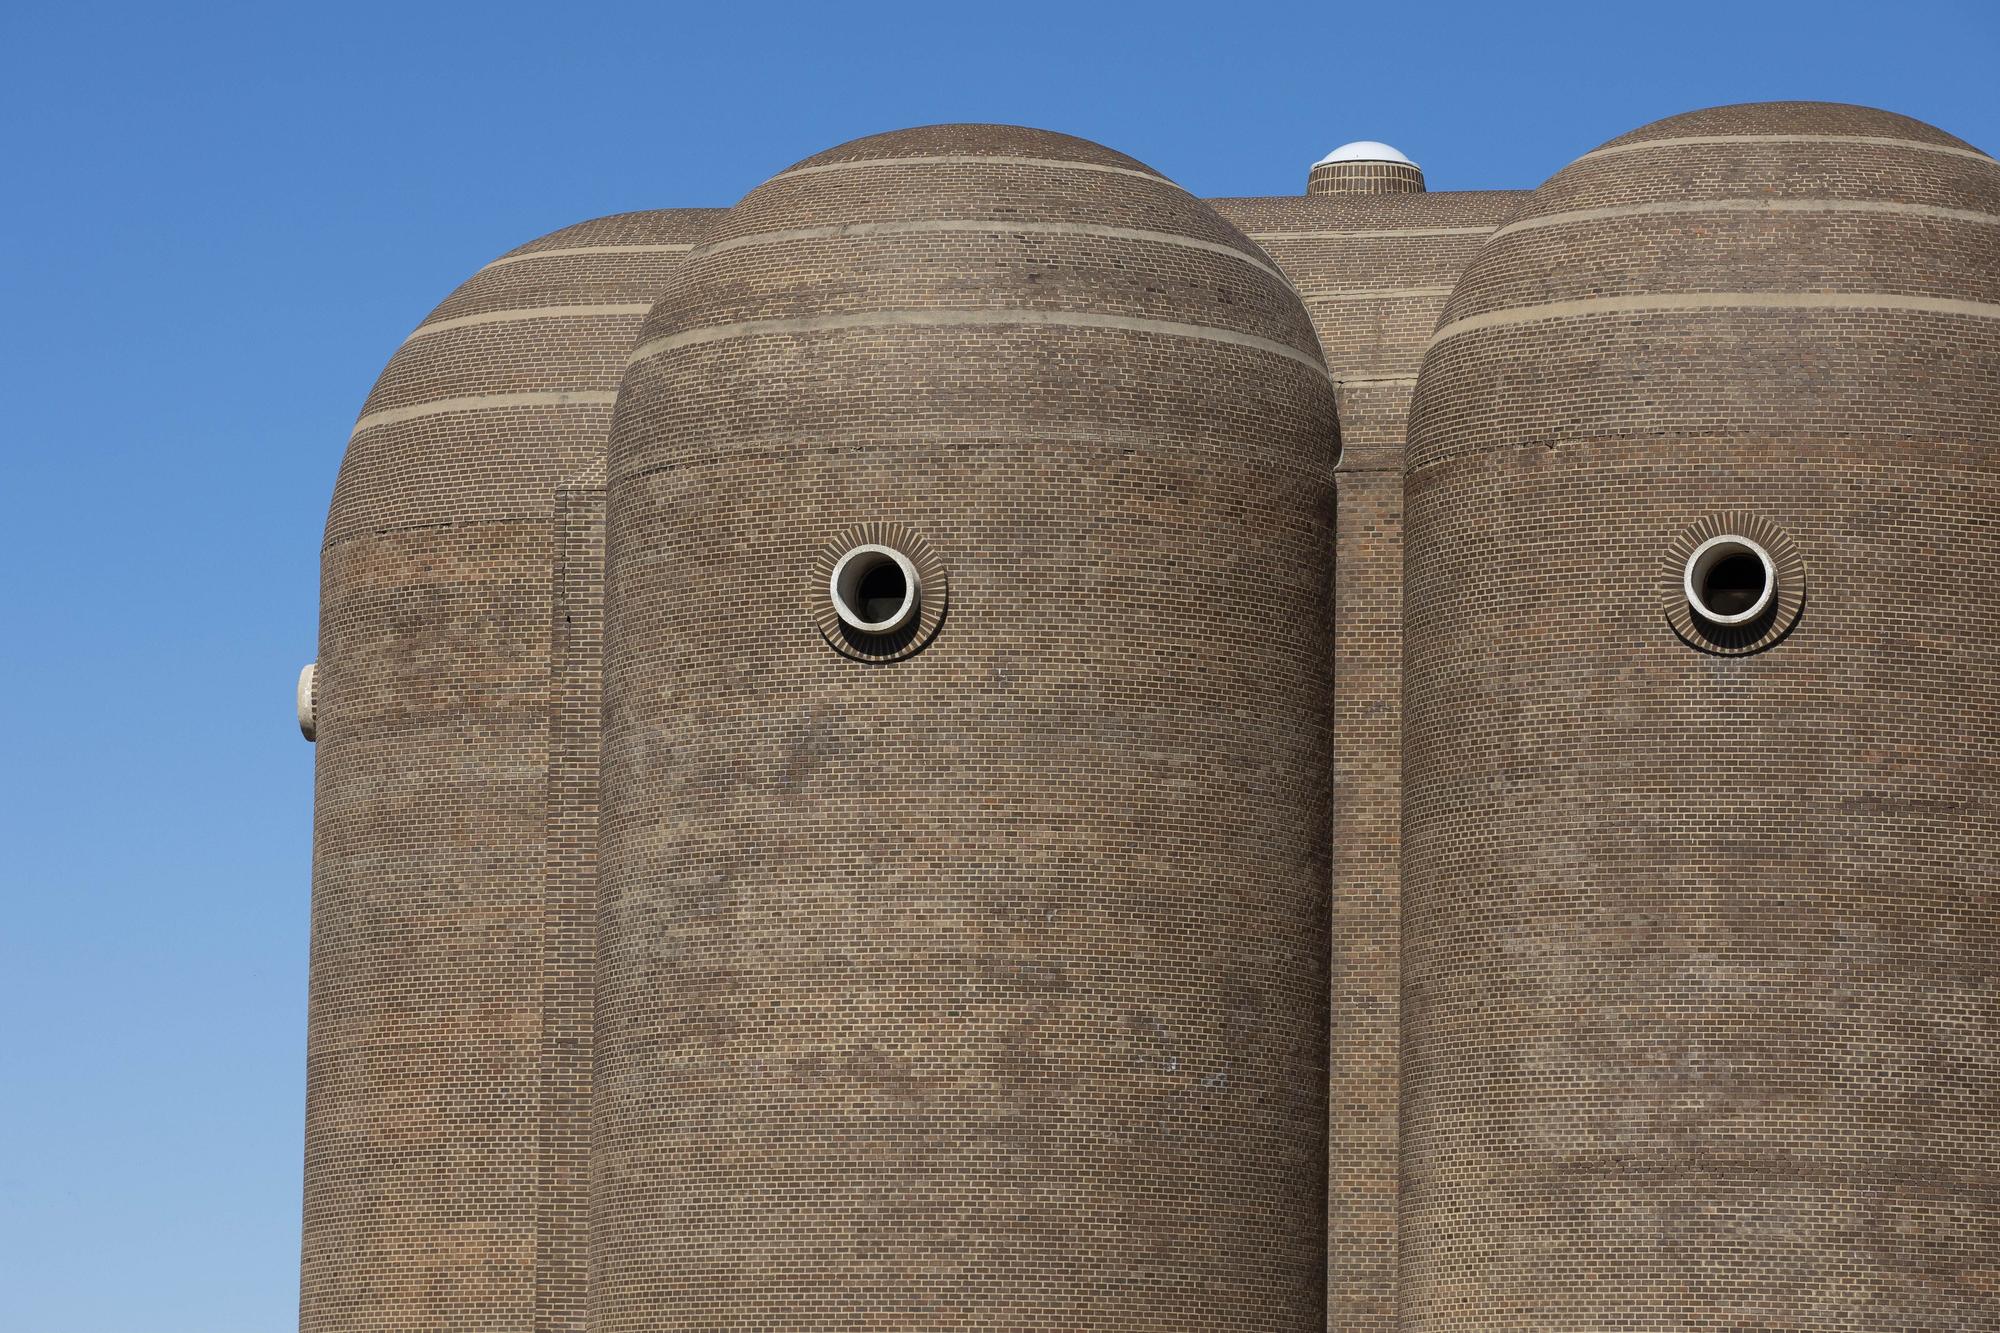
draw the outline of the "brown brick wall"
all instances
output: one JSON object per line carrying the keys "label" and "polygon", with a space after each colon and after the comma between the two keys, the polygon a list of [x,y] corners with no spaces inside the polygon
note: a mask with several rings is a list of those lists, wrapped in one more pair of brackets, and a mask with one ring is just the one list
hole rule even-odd
{"label": "brown brick wall", "polygon": [[[1991,262],[2000,169],[1928,126],[1856,108],[1780,104],[1675,117],[1587,156],[1551,180],[1474,262],[1450,303],[1412,405],[1407,484],[1402,1314],[1404,1330],[1969,1329],[1998,1326],[1995,1089],[2000,1087],[2000,933],[1993,910],[1996,667],[2000,404],[2000,273]],[[1689,524],[1743,510],[1789,534],[1804,557],[1804,612],[1787,638],[1751,657],[1697,651],[1666,622],[1663,555]]]}
{"label": "brown brick wall", "polygon": [[[550,820],[552,595],[557,481],[601,456],[618,374],[642,314],[546,317],[546,305],[646,304],[688,243],[705,213],[632,214],[566,229],[518,252],[610,246],[596,269],[589,256],[509,257],[480,271],[432,315],[384,370],[350,442],[329,515],[323,567],[301,1327],[308,1333],[354,1330],[526,1330],[537,1326],[537,1253],[565,1254],[575,1241],[545,1229],[580,1211],[581,1176],[543,1162],[545,1149],[574,1154],[565,1130],[547,1133],[536,1112],[548,1081],[543,1018],[544,966],[562,967],[568,898],[551,922],[546,864]],[[575,997],[554,1003],[568,1042],[588,1036]]]}
{"label": "brown brick wall", "polygon": [[[1126,158],[1064,136],[978,127],[909,132],[849,145],[759,188],[720,224],[654,317],[623,392],[611,451],[603,854],[592,1242],[596,1328],[1320,1329],[1323,1325],[1329,620],[1334,402],[1300,304],[1214,213]],[[875,666],[834,653],[809,617],[813,553],[835,532],[866,519],[911,523],[948,563],[952,599],[937,639],[913,658]],[[880,157],[953,159],[812,169]]]}
{"label": "brown brick wall", "polygon": [[1335,606],[1334,788],[1328,1279],[1329,1327],[1336,1333],[1379,1333],[1393,1327],[1398,1163],[1400,722],[1402,593],[1402,466],[1406,410],[1425,343],[1454,281],[1496,226],[1526,197],[1525,192],[1217,200],[1214,207],[1254,238],[1295,283],[1313,318],[1327,364],[1338,383],[1343,452],[1339,469]]}
{"label": "brown brick wall", "polygon": [[[1637,130],[1536,191],[1190,200],[1134,161],[1059,135],[958,126],[857,141],[721,211],[632,214],[558,231],[488,266],[432,313],[370,394],[329,515],[323,607],[302,1329],[558,1329],[705,1326],[1305,1327],[1372,1333],[1401,1328],[1986,1328],[1996,1317],[1979,1275],[1994,1251],[1992,823],[1993,430],[2000,404],[1991,318],[2000,253],[1994,164],[1932,128],[1858,107],[1727,107]],[[1799,542],[1812,592],[1794,633],[1753,658],[1700,655],[1665,620],[1660,554],[1694,522],[1746,507]],[[883,517],[915,524],[949,562],[954,606],[935,645],[888,667],[842,659],[816,637],[803,572],[833,532]],[[700,239],[716,245],[651,328],[703,336],[649,358],[635,380],[620,527],[629,576],[612,784],[625,859],[606,915],[612,1060],[596,1069],[596,810],[609,404],[647,307]],[[1329,429],[1323,382],[1272,347],[1322,356],[1336,389],[1342,447],[1331,533],[1313,440]],[[1321,1082],[1301,1041],[1327,1018],[1300,986],[1329,966],[1332,1028]],[[1315,934],[1300,868],[1330,854],[1331,928]],[[846,324],[705,339],[719,323],[831,317]],[[1454,329],[1431,351],[1407,461],[1405,415],[1440,311]],[[1333,664],[1332,720],[1304,706]],[[1268,343],[1200,345],[1203,325]]]}
{"label": "brown brick wall", "polygon": [[1384,161],[1341,161],[1315,164],[1309,172],[1307,193],[1312,196],[1422,193],[1425,189],[1425,180],[1420,169],[1413,164]]}
{"label": "brown brick wall", "polygon": [[550,728],[541,1010],[541,1095],[537,1130],[539,1134],[535,1333],[582,1333],[587,1324],[588,1180],[596,930],[596,868],[604,568],[604,465],[600,459],[560,485],[555,496]]}

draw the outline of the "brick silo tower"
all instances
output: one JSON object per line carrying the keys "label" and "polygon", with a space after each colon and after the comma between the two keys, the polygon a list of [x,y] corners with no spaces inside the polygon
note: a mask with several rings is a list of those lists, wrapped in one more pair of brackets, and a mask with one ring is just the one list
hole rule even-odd
{"label": "brick silo tower", "polygon": [[648,321],[620,394],[609,462],[603,866],[591,1229],[593,1326],[602,1333],[721,1327],[1322,1330],[1324,1324],[1330,591],[1335,403],[1307,312],[1266,257],[1205,205],[1133,159],[1067,136],[995,126],[944,126],[862,139],[780,172],[713,226]]}
{"label": "brick silo tower", "polygon": [[482,268],[431,314],[388,363],[356,422],[335,489],[323,547],[319,662],[301,714],[317,742],[301,1314],[302,1333],[580,1327],[589,1023],[589,858],[565,840],[587,823],[589,796],[562,782],[564,691],[591,688],[595,673],[566,682],[557,653],[564,519],[588,547],[613,399],[626,351],[708,210],[675,210],[613,217],[557,231]]}
{"label": "brick silo tower", "polygon": [[1403,1213],[1400,1308],[1404,1330],[1954,1329],[2000,1327],[1997,1099],[2000,1089],[2000,914],[1994,901],[2000,652],[2000,165],[1947,134],[1897,115],[1830,104],[1719,108],[1662,121],[1589,152],[1543,186],[1459,280],[1428,351],[1412,408],[1407,475]]}

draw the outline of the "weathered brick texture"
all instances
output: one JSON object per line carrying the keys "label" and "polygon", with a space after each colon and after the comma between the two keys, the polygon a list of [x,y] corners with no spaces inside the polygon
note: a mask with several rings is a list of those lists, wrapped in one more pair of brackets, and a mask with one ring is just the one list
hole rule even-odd
{"label": "weathered brick texture", "polygon": [[1338,385],[1343,451],[1339,468],[1335,605],[1334,790],[1328,1278],[1329,1327],[1339,1333],[1379,1333],[1393,1327],[1398,1158],[1400,732],[1402,621],[1402,475],[1405,416],[1426,342],[1456,278],[1498,224],[1526,197],[1525,191],[1458,194],[1219,200],[1214,207],[1259,243],[1295,283],[1314,321],[1324,357]]}
{"label": "weathered brick texture", "polygon": [[[574,1083],[588,1059],[587,984],[570,965],[589,934],[588,800],[574,785],[579,740],[574,688],[555,677],[556,569],[576,552],[558,543],[557,484],[601,459],[622,362],[648,306],[708,215],[701,210],[625,215],[558,231],[479,271],[427,319],[385,369],[352,436],[329,514],[323,565],[301,1330],[307,1333],[561,1329],[580,1327],[572,1256],[584,1200]],[[576,307],[637,307],[626,313],[553,314]]]}
{"label": "weathered brick texture", "polygon": [[[1322,1329],[1324,1320],[1330,618],[1335,402],[1306,310],[1265,258],[1208,208],[1129,159],[1063,135],[955,126],[858,141],[777,175],[715,225],[650,319],[622,393],[610,451],[603,850],[592,1216],[593,1321],[605,1333],[645,1329]],[[834,653],[810,619],[812,555],[833,534],[865,519],[911,524],[949,565],[951,601],[938,637],[915,656],[878,666]]]}
{"label": "weathered brick texture", "polygon": [[[1998,1327],[2000,924],[1994,900],[2000,493],[1993,464],[2000,441],[2000,167],[1935,129],[1863,108],[1776,104],[1678,116],[1611,143],[1556,175],[1484,248],[1451,297],[1412,405],[1407,481],[1402,1326],[1408,1330],[1968,1330]],[[1716,656],[1682,641],[1661,611],[1660,556],[1688,524],[1745,510],[1787,533],[1804,558],[1804,611],[1787,638],[1753,656]]]}
{"label": "weathered brick texture", "polygon": [[[1534,190],[1427,194],[1414,166],[1321,163],[1303,196],[1197,201],[1137,161],[1075,138],[1000,126],[941,126],[855,141],[786,170],[731,209],[628,213],[555,232],[480,269],[403,344],[362,409],[328,516],[322,591],[302,1331],[629,1333],[673,1328],[1487,1330],[1985,1330],[1999,1325],[2000,935],[1993,904],[2000,312],[2000,166],[1937,129],[1865,108],[1773,103],[1677,116],[1610,142]],[[920,643],[843,654],[826,640],[828,543],[865,523],[920,534],[951,590]],[[1703,641],[1668,558],[1727,521],[1782,548],[1784,623]]]}

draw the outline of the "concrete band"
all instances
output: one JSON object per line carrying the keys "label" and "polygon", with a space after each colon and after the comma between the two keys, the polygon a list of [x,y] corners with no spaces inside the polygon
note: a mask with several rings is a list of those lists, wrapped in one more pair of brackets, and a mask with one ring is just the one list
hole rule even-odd
{"label": "concrete band", "polygon": [[1326,301],[1385,299],[1449,296],[1454,288],[1448,285],[1397,288],[1351,289],[1326,289],[1301,291],[1300,295],[1307,300]]}
{"label": "concrete band", "polygon": [[952,154],[942,155],[860,159],[791,168],[773,177],[773,182],[799,176],[889,166],[918,165],[1027,166],[1052,169],[1086,171],[1135,177],[1186,193],[1183,187],[1153,172],[1113,165],[1070,160],[1017,156]]}
{"label": "concrete band", "polygon": [[1250,239],[1260,242],[1272,241],[1321,240],[1347,241],[1361,239],[1395,239],[1427,237],[1488,235],[1496,229],[1491,225],[1478,226],[1422,227],[1386,229],[1333,231],[1321,230],[1281,231],[1263,231],[1246,233]]}
{"label": "concrete band", "polygon": [[1291,281],[1273,266],[1237,247],[1172,233],[1071,222],[934,220],[899,222],[863,222],[755,233],[727,238],[702,247],[698,259],[746,247],[823,239],[954,233],[984,234],[1071,235],[1139,241],[1213,253],[1241,260],[1289,286]]}
{"label": "concrete band", "polygon": [[404,340],[404,345],[430,335],[453,329],[483,325],[502,324],[557,318],[618,317],[642,317],[650,311],[651,303],[626,303],[628,304],[565,305],[504,309],[457,317],[421,325]]}
{"label": "concrete band", "polygon": [[505,393],[448,398],[370,413],[358,419],[350,435],[350,439],[376,427],[456,412],[483,411],[522,407],[532,408],[585,406],[608,407],[616,403],[616,391],[564,391]]}
{"label": "concrete band", "polygon": [[1994,161],[1989,155],[1969,148],[1889,137],[1852,135],[1747,134],[1673,137],[1604,146],[1582,155],[1576,161],[1581,162],[1603,157],[1655,148],[1710,145],[1769,144],[1810,144],[1883,146],[1934,152],[1969,158],[1990,164]]}
{"label": "concrete band", "polygon": [[613,254],[683,254],[694,248],[692,243],[658,243],[654,244],[628,244],[578,247],[559,247],[500,257],[483,266],[481,272],[521,262],[550,258]]}
{"label": "concrete band", "polygon": [[1524,323],[1617,314],[1674,312],[1733,308],[1783,310],[1896,310],[1986,319],[2000,319],[2000,304],[1952,299],[1863,292],[1696,292],[1647,294],[1546,303],[1475,315],[1440,328],[1430,339],[1431,347],[1459,334]]}
{"label": "concrete band", "polygon": [[1277,341],[1227,329],[1169,321],[1077,311],[908,309],[857,312],[835,315],[757,320],[708,326],[655,338],[639,344],[628,360],[628,367],[675,348],[749,337],[881,327],[954,327],[1003,326],[1088,328],[1159,334],[1248,348],[1284,357],[1325,376],[1327,371],[1318,357]]}
{"label": "concrete band", "polygon": [[1874,200],[1764,199],[1747,198],[1700,201],[1672,201],[1573,210],[1520,219],[1510,223],[1493,233],[1495,238],[1533,229],[1589,221],[1642,216],[1718,213],[1778,213],[1877,214],[2000,226],[2000,215],[1975,210]]}

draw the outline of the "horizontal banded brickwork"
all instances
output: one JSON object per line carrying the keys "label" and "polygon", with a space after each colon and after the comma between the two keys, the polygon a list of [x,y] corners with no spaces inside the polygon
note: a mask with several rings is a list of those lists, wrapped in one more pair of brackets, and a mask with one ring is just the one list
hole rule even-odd
{"label": "horizontal banded brickwork", "polygon": [[[1216,209],[1253,239],[1289,277],[1306,302],[1331,373],[1338,382],[1367,381],[1377,385],[1414,374],[1447,296],[1473,255],[1525,194],[1510,192],[1477,192],[1416,197],[1291,197],[1215,201]],[[1342,469],[1401,469],[1399,426],[1390,434],[1376,428],[1348,441]],[[1366,393],[1372,404],[1381,404],[1379,387]],[[1377,421],[1387,419],[1378,405],[1369,412]]]}
{"label": "horizontal banded brickwork", "polygon": [[1399,849],[1402,462],[1407,409],[1423,351],[1454,283],[1493,231],[1526,196],[1522,192],[1222,200],[1215,207],[1261,246],[1300,289],[1337,388],[1343,445],[1337,530],[1334,736],[1335,776],[1329,1239],[1329,1328],[1338,1333],[1383,1333],[1393,1325],[1396,1242],[1400,912]]}
{"label": "horizontal banded brickwork", "polygon": [[[1992,1327],[2000,1312],[1986,1269],[2000,1242],[1989,1201],[1999,1187],[2000,937],[1989,899],[2000,769],[1980,724],[2000,703],[1993,639],[2000,616],[2000,277],[2000,167],[1932,128],[1864,108],[1772,103],[1677,116],[1584,156],[1549,181],[1487,245],[1459,284],[1424,362],[1410,416],[1405,684],[1403,1198],[1399,1292],[1403,1333],[1778,1327],[1822,1333]],[[1749,656],[1711,654],[1662,603],[1666,559],[1686,533],[1741,515],[1784,538],[1777,598],[1798,614],[1788,633]]]}
{"label": "horizontal banded brickwork", "polygon": [[[1266,257],[1200,204],[1131,161],[1077,140],[1003,127],[946,127],[864,140],[774,177],[723,219],[651,318],[621,393],[609,477],[605,768],[593,1252],[598,1333],[669,1328],[1319,1330],[1324,1326],[1326,755],[1334,401],[1309,319]],[[814,621],[826,542],[867,523],[914,529],[950,572],[938,634],[900,661],[861,662],[833,650]]]}
{"label": "horizontal banded brickwork", "polygon": [[505,320],[436,326],[423,338],[406,342],[366,399],[355,431],[364,432],[389,419],[407,419],[431,405],[502,396],[601,392],[605,378],[615,379],[647,307],[626,305],[613,312],[600,307],[558,318],[509,318]]}
{"label": "horizontal banded brickwork", "polygon": [[1412,163],[1383,161],[1342,161],[1316,163],[1309,173],[1307,194],[1311,196],[1401,194],[1425,192],[1425,182],[1422,172]]}
{"label": "horizontal banded brickwork", "polygon": [[[317,687],[317,773],[301,1329],[306,1333],[572,1333],[582,1327],[581,1242],[589,995],[574,973],[594,890],[587,858],[548,849],[582,846],[592,814],[576,771],[591,753],[574,707],[551,715],[583,685],[558,686],[552,657],[557,555],[587,571],[587,531],[558,548],[557,483],[602,458],[615,389],[642,316],[709,217],[696,211],[627,215],[566,229],[473,276],[395,354],[356,421],[330,507],[324,554]],[[591,644],[565,632],[565,661]]]}
{"label": "horizontal banded brickwork", "polygon": [[709,325],[647,339],[630,356],[634,364],[679,348],[746,339],[873,329],[1039,328],[1117,330],[1131,333],[1230,345],[1282,357],[1317,372],[1324,371],[1317,355],[1301,347],[1233,329],[1159,319],[1106,314],[1089,311],[1004,308],[981,310],[933,308],[925,309],[869,309],[834,315],[769,319]]}

